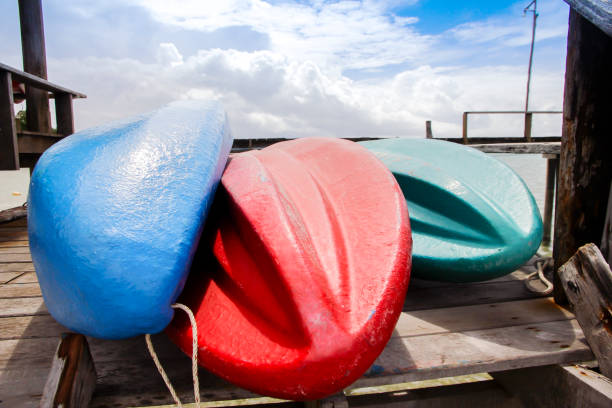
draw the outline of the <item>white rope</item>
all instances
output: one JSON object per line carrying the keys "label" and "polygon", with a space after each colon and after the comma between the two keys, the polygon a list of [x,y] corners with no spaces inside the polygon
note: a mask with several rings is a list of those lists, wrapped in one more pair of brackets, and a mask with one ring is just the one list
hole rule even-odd
{"label": "white rope", "polygon": [[[193,339],[192,346],[192,373],[194,393],[195,405],[198,408],[200,407],[200,397],[198,371],[197,358],[198,353],[197,326],[194,315],[190,309],[182,304],[176,303],[170,306],[175,309],[180,309],[186,312],[189,317],[192,329],[192,335]],[[146,334],[145,339],[149,352],[157,368],[173,398],[178,408],[182,408],[183,406],[157,356],[150,338],[150,334]]]}
{"label": "white rope", "polygon": [[[544,266],[550,260],[539,259],[535,263],[537,270],[526,277],[524,281],[526,287],[529,291],[543,295],[549,295],[553,290],[553,284],[545,277],[543,272]],[[536,275],[539,279],[546,287],[544,290],[537,289],[529,284]]]}

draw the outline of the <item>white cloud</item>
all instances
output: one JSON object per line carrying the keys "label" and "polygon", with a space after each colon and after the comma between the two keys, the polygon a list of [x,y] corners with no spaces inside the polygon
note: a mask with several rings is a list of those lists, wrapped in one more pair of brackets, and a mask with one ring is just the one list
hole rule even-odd
{"label": "white cloud", "polygon": [[[235,0],[224,2],[183,1],[178,8],[174,2],[133,0],[150,12],[159,23],[179,29],[186,28],[209,31],[231,26],[245,26],[270,37],[269,49],[249,52],[230,49],[202,49],[192,55],[184,54],[173,42],[160,42],[156,60],[146,62],[130,58],[96,57],[49,59],[50,79],[88,93],[88,99],[75,101],[77,128],[83,128],[156,108],[178,98],[217,98],[225,104],[236,137],[365,136],[424,136],[424,120],[433,120],[434,135],[440,137],[460,137],[461,112],[468,110],[521,109],[524,103],[527,53],[522,61],[487,61],[478,67],[472,60],[496,50],[501,55],[523,43],[530,30],[523,17],[497,17],[464,25],[437,36],[419,34],[413,26],[414,18],[394,16],[383,2],[370,1],[300,4],[290,3],[270,4],[260,0]],[[557,110],[561,107],[564,67],[554,65],[538,68],[537,63],[532,88],[532,108]],[[503,117],[474,117],[470,122],[470,135],[509,136],[522,134],[521,122]],[[539,38],[562,38],[566,27],[559,23],[568,9],[543,0],[542,7],[550,7],[539,31]],[[536,118],[535,128],[547,135],[559,133],[560,118],[554,117],[543,123]],[[348,69],[367,71],[371,76],[360,79],[346,75]]]}

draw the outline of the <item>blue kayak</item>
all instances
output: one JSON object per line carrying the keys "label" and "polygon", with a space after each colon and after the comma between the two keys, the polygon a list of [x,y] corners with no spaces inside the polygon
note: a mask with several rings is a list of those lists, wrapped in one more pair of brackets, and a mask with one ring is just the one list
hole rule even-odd
{"label": "blue kayak", "polygon": [[28,228],[32,257],[47,308],[53,317],[71,330],[98,338],[116,339],[163,331],[173,317],[171,305],[181,293],[203,225],[231,148],[232,140],[224,111],[217,103],[181,100],[152,113],[79,132],[55,144],[42,155],[32,175],[28,201]]}
{"label": "blue kayak", "polygon": [[422,139],[406,139],[401,138],[361,142],[364,146],[375,154],[394,174],[405,196],[409,210],[413,239],[413,276],[424,279],[457,282],[481,281],[499,277],[511,272],[526,262],[538,250],[542,237],[542,221],[534,198],[521,178],[505,164],[475,149],[450,142]]}

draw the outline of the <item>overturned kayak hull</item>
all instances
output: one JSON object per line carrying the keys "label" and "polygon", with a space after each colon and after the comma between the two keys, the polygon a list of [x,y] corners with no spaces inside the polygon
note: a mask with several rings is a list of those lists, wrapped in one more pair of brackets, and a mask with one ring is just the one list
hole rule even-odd
{"label": "overturned kayak hull", "polygon": [[[261,394],[296,400],[317,399],[340,390],[363,375],[387,343],[401,311],[409,278],[411,241],[408,214],[403,196],[391,173],[363,147],[345,140],[311,138],[279,143],[262,150],[239,154],[229,160],[213,209],[208,236],[212,254],[204,247],[179,300],[194,311],[198,324],[199,362],[206,368],[236,384]],[[185,353],[191,354],[191,330],[187,319],[178,314],[166,331]]]}
{"label": "overturned kayak hull", "polygon": [[542,236],[542,223],[535,200],[524,183],[516,173],[503,163],[475,149],[448,142],[423,139],[388,139],[360,143],[379,158],[393,173],[402,189],[409,209],[414,242],[413,253],[413,277],[425,279],[459,282],[481,281],[502,276],[521,266],[538,250]]}
{"label": "overturned kayak hull", "polygon": [[71,330],[95,337],[116,339],[163,331],[173,317],[171,306],[182,290],[205,219],[228,156],[232,141],[224,112],[217,103],[183,101],[174,103],[152,113],[77,133],[52,146],[40,159],[31,178],[28,211],[28,227],[32,257],[47,308],[53,317]]}

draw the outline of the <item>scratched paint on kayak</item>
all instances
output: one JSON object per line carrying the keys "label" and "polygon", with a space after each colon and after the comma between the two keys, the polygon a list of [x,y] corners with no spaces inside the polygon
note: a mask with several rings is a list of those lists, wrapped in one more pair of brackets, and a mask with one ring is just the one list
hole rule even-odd
{"label": "scratched paint on kayak", "polygon": [[372,152],[393,172],[405,196],[409,209],[414,242],[413,255],[413,276],[426,279],[461,282],[477,281],[495,278],[513,271],[529,259],[538,249],[542,236],[542,223],[535,200],[523,181],[516,173],[503,163],[475,149],[445,141],[400,138],[364,142],[360,143]]}
{"label": "scratched paint on kayak", "polygon": [[54,318],[71,330],[95,337],[116,339],[163,331],[174,315],[170,307],[182,290],[204,222],[231,148],[232,140],[224,111],[216,102],[183,101],[173,103],[154,112],[119,122],[82,131],[64,139],[47,150],[40,159],[31,178],[28,211],[28,225],[32,257],[47,308]]}
{"label": "scratched paint on kayak", "polygon": [[[409,221],[405,200],[392,174],[370,153],[357,143],[336,139],[308,138],[279,143],[264,149],[235,155],[228,164],[210,217],[209,246],[203,240],[184,292],[179,299],[194,311],[198,325],[199,363],[229,381],[261,394],[297,400],[316,399],[340,390],[356,380],[369,368],[388,341],[401,311],[409,278],[411,241]],[[189,322],[179,313],[165,332],[190,356],[192,340]]]}

